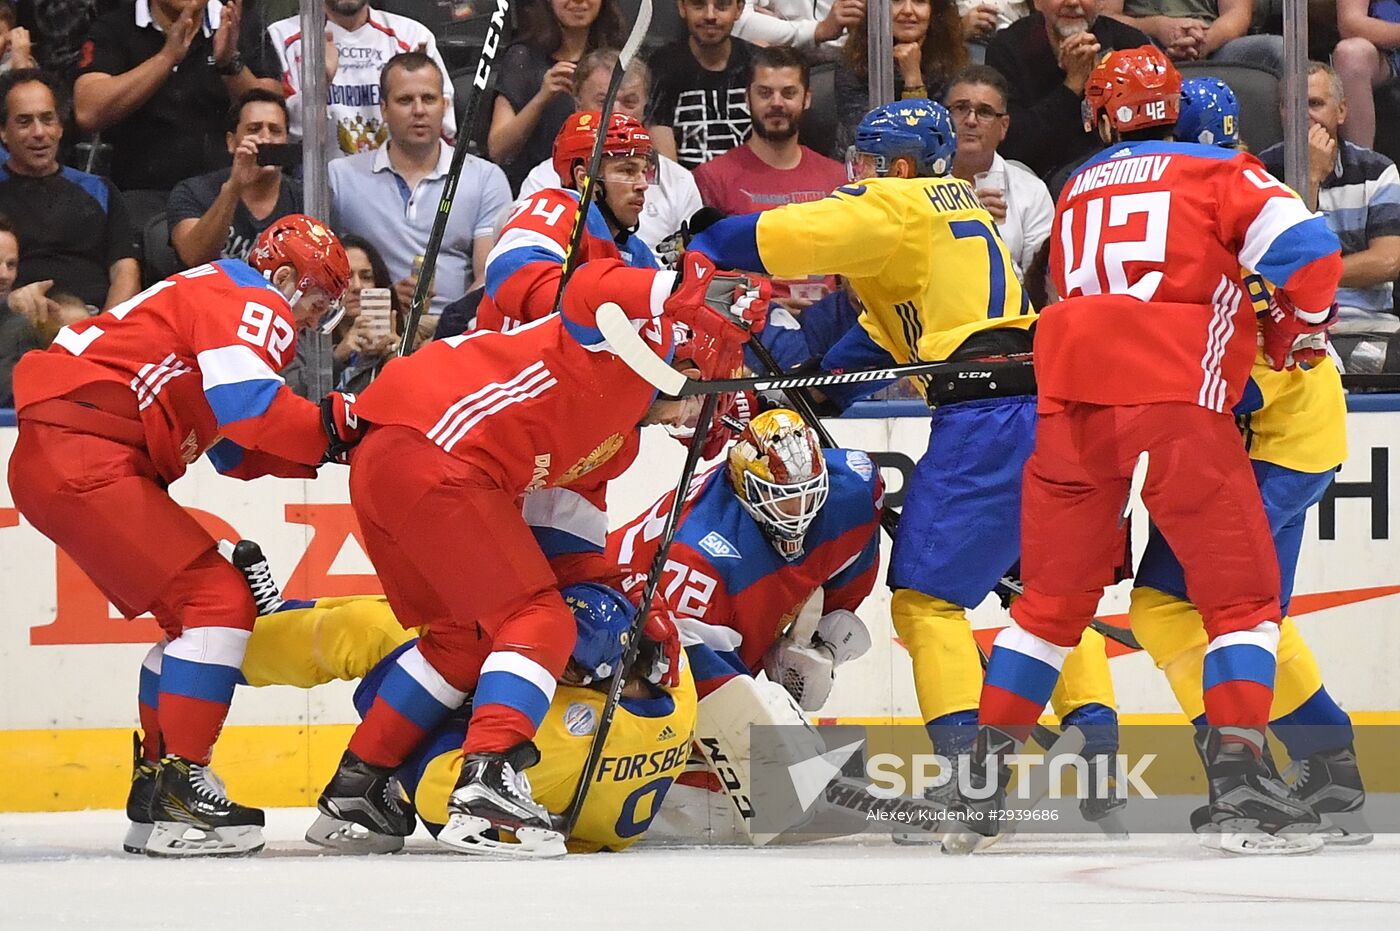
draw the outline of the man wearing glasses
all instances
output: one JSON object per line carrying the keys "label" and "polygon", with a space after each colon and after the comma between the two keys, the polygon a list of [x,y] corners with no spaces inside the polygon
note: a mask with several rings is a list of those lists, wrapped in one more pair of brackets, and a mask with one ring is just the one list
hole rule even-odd
{"label": "man wearing glasses", "polygon": [[1005,159],[998,151],[1012,121],[1006,109],[1010,91],[1004,78],[993,68],[973,64],[956,76],[945,95],[945,103],[954,122],[958,143],[952,174],[972,184],[982,204],[993,217],[1021,278],[1031,284],[1028,274],[1049,238],[1055,206],[1044,183],[1022,163]]}

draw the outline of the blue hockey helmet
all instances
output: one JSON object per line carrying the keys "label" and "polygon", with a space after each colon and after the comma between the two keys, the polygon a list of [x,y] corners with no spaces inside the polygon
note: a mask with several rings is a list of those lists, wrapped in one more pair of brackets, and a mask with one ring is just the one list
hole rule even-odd
{"label": "blue hockey helmet", "polygon": [[856,129],[854,145],[847,152],[848,177],[853,181],[871,174],[882,177],[888,174],[896,158],[905,157],[912,159],[920,176],[942,176],[951,173],[957,145],[956,130],[947,110],[939,103],[923,98],[901,100],[875,108],[864,117]]}
{"label": "blue hockey helmet", "polygon": [[626,646],[635,609],[627,598],[616,590],[597,583],[580,583],[562,588],[561,594],[574,615],[578,636],[571,657],[584,676],[583,684],[610,677],[617,668]]}
{"label": "blue hockey helmet", "polygon": [[1179,114],[1174,137],[1179,141],[1234,148],[1239,142],[1239,103],[1233,91],[1224,81],[1210,77],[1194,77],[1182,81]]}

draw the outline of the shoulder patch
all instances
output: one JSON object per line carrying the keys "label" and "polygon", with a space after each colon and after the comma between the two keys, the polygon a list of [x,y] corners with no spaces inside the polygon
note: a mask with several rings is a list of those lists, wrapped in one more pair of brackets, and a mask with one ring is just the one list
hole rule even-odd
{"label": "shoulder patch", "polygon": [[699,547],[715,558],[724,558],[741,559],[741,552],[724,537],[716,531],[710,531],[699,542]]}
{"label": "shoulder patch", "polygon": [[582,737],[594,732],[596,725],[596,714],[593,707],[584,703],[576,702],[571,704],[564,710],[563,721],[568,732],[572,735]]}
{"label": "shoulder patch", "polygon": [[872,480],[875,472],[875,465],[865,451],[855,450],[846,450],[846,466],[868,483]]}

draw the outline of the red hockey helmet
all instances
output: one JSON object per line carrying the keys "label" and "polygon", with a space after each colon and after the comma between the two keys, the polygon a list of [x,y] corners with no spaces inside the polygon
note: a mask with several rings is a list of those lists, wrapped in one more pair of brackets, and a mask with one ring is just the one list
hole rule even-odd
{"label": "red hockey helmet", "polygon": [[[588,164],[601,120],[600,111],[579,111],[569,116],[555,138],[552,158],[553,166],[564,187],[573,188],[573,166],[578,160]],[[643,156],[650,160],[655,160],[654,147],[650,135],[639,121],[632,117],[616,112],[611,115],[604,141],[603,157],[622,157]]]}
{"label": "red hockey helmet", "polygon": [[1153,45],[1111,52],[1093,70],[1086,81],[1082,110],[1086,131],[1097,132],[1100,114],[1106,115],[1111,126],[1120,133],[1153,126],[1174,126],[1178,118],[1181,86],[1181,75],[1163,52]]}
{"label": "red hockey helmet", "polygon": [[[297,292],[290,301],[294,306],[302,294],[315,288],[326,294],[329,308],[337,308],[350,281],[350,268],[346,251],[337,236],[326,226],[311,217],[301,214],[290,214],[279,219],[261,233],[250,253],[248,263],[269,278],[282,265],[291,265],[297,274]],[[322,317],[322,329],[335,323]],[[332,317],[338,319],[339,313],[332,313]]]}

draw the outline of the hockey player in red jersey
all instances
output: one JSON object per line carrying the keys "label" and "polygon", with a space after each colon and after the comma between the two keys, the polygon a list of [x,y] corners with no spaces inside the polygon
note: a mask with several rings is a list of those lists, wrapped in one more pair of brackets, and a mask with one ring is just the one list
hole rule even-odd
{"label": "hockey player in red jersey", "polygon": [[[1036,374],[1040,388],[1036,445],[1024,478],[1022,570],[1026,593],[1011,606],[1014,623],[997,636],[981,699],[980,765],[1016,745],[1044,707],[1065,656],[1078,641],[1124,552],[1123,507],[1140,454],[1148,457],[1142,500],[1184,567],[1189,598],[1199,607],[1210,641],[1203,666],[1207,727],[1201,731],[1211,798],[1197,829],[1275,832],[1315,828],[1318,816],[1294,799],[1260,759],[1269,714],[1280,620],[1278,568],[1266,516],[1230,411],[1243,390],[1256,350],[1255,320],[1241,281],[1241,266],[1279,284],[1276,312],[1265,328],[1264,346],[1276,368],[1289,364],[1295,339],[1304,347],[1330,322],[1341,265],[1337,237],[1252,156],[1217,147],[1168,141],[1177,118],[1180,76],[1160,51],[1146,47],[1112,53],[1092,71],[1085,90],[1086,126],[1098,129],[1108,148],[1082,165],[1068,181],[1059,199],[1050,268],[1063,301],[1044,310],[1035,334]],[[996,827],[984,818],[971,825],[983,833]],[[1000,807],[995,798],[969,807]]]}
{"label": "hockey player in red jersey", "polygon": [[[390,775],[427,731],[474,693],[461,779],[449,805],[452,816],[438,840],[463,851],[527,856],[558,848],[559,832],[549,813],[531,800],[521,773],[537,759],[533,738],[572,647],[573,621],[557,589],[577,581],[620,579],[620,570],[602,556],[604,485],[635,458],[642,423],[690,421],[699,408],[694,399],[664,400],[611,349],[596,327],[595,312],[605,301],[618,303],[657,353],[695,376],[714,376],[733,364],[750,327],[760,327],[766,307],[745,297],[725,310],[705,304],[715,268],[702,257],[688,257],[683,274],[629,268],[617,259],[596,259],[581,265],[565,293],[562,312],[503,333],[477,331],[435,342],[410,358],[391,363],[359,400],[356,413],[369,427],[351,462],[350,495],[372,560],[399,622],[424,629],[417,646],[400,656],[352,739],[318,806],[323,813],[384,833],[408,834],[413,824],[384,799]],[[656,610],[643,631],[671,660],[669,676],[677,675],[679,642],[664,610]],[[676,322],[723,346],[717,355],[676,349]],[[502,843],[498,829],[512,832],[517,843]],[[592,546],[553,545],[569,538]]]}
{"label": "hockey player in red jersey", "polygon": [[[477,313],[476,329],[507,330],[553,312],[583,179],[602,117],[596,110],[572,113],[555,138],[552,163],[565,188],[541,190],[518,201],[487,259],[484,296]],[[635,235],[649,185],[656,182],[657,161],[651,138],[639,120],[614,112],[608,124],[594,203],[589,205],[586,225],[579,247],[579,263],[602,258],[618,259],[635,268],[659,268],[651,249]]]}
{"label": "hockey player in red jersey", "polygon": [[219,471],[245,480],[260,476],[309,477],[349,432],[343,399],[335,396],[320,407],[291,393],[278,374],[294,356],[297,329],[317,325],[331,315],[349,281],[349,260],[336,236],[314,219],[294,214],[276,222],[261,235],[247,263],[229,259],[194,268],[159,282],[109,311],[61,330],[47,352],[26,354],[13,371],[19,435],[10,459],[9,484],[15,504],[27,520],[67,552],[127,618],[151,612],[169,637],[158,686],[160,702],[143,701],[144,768],[160,766],[150,807],[155,827],[143,846],[154,855],[181,856],[251,853],[262,847],[263,812],[231,802],[207,764],[225,717],[256,611],[240,572],[218,555],[215,541],[165,490],[205,452]]}

